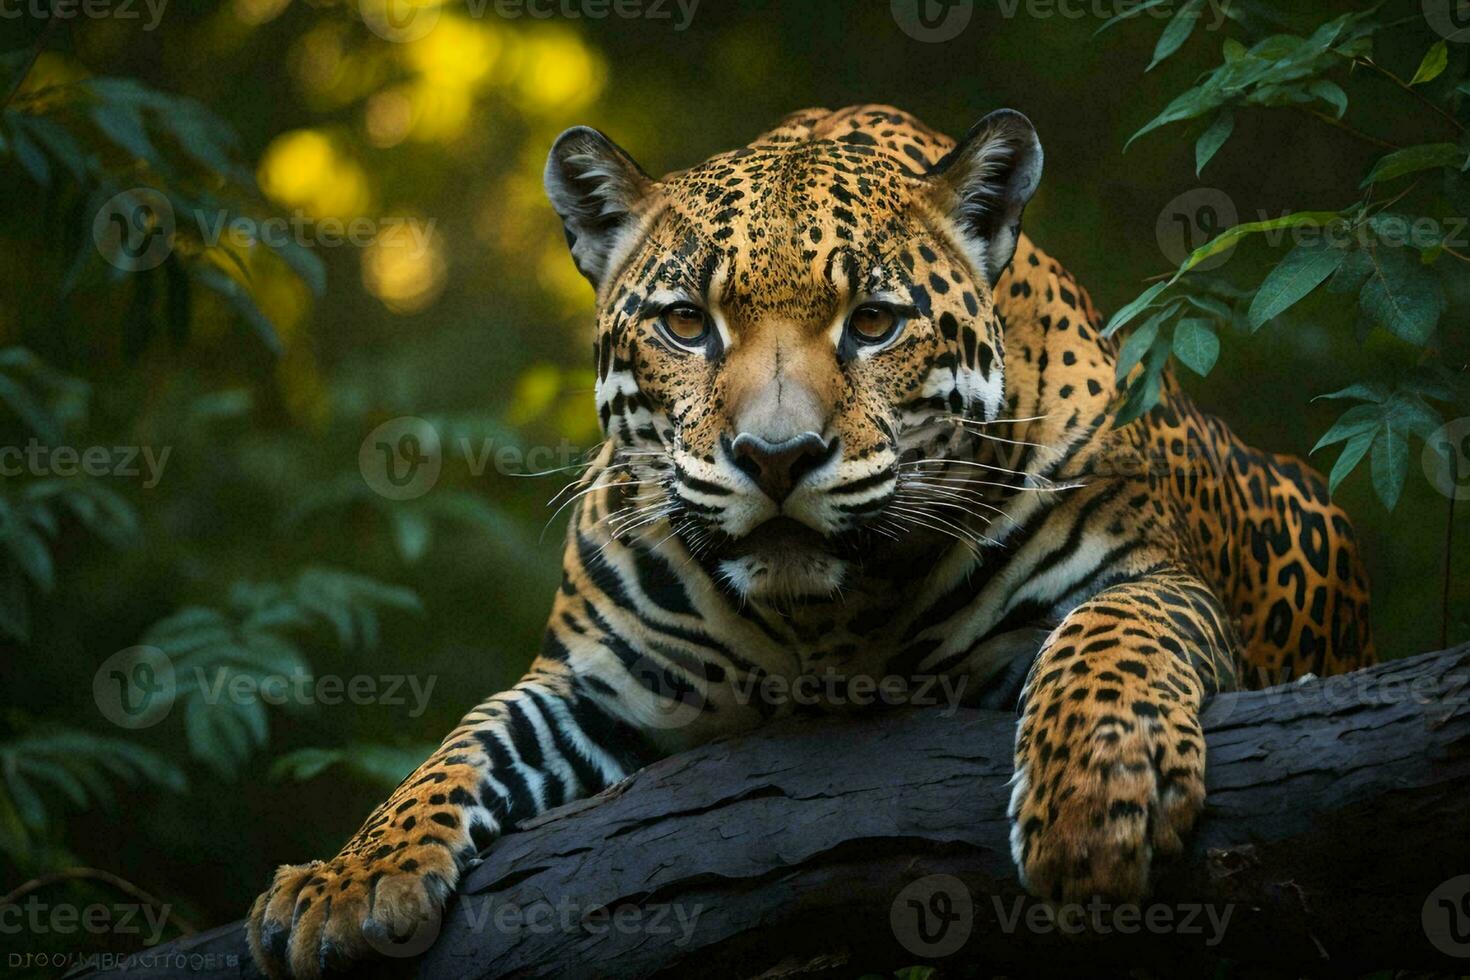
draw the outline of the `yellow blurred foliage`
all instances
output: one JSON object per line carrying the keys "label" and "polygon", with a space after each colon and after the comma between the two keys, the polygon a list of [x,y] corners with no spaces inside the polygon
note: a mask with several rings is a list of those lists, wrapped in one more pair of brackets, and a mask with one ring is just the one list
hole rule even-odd
{"label": "yellow blurred foliage", "polygon": [[540,363],[530,367],[518,378],[512,402],[507,412],[507,421],[514,425],[522,426],[542,415],[555,400],[562,387],[562,371],[556,364]]}
{"label": "yellow blurred foliage", "polygon": [[230,11],[242,23],[249,26],[258,26],[269,22],[281,14],[289,5],[292,0],[233,0]]}
{"label": "yellow blurred foliage", "polygon": [[432,222],[411,218],[383,225],[376,239],[361,252],[363,286],[393,312],[404,314],[417,312],[430,306],[443,291],[447,278],[447,263],[443,241]]}
{"label": "yellow blurred foliage", "polygon": [[354,158],[334,140],[320,131],[307,129],[288,132],[276,138],[266,149],[257,168],[257,179],[265,194],[284,207],[299,209],[310,217],[318,219],[329,217],[348,219],[365,214],[369,209],[371,201],[367,175]]}
{"label": "yellow blurred foliage", "polygon": [[464,133],[469,124],[473,108],[473,94],[465,89],[429,84],[420,81],[408,88],[411,104],[411,131],[414,138],[421,142],[449,142]]}
{"label": "yellow blurred foliage", "polygon": [[591,369],[579,368],[570,369],[544,362],[530,366],[519,378],[505,419],[511,424],[521,428],[537,422],[547,423],[575,444],[590,444],[599,437],[598,426],[592,395],[595,384],[595,373]]}
{"label": "yellow blurred foliage", "polygon": [[551,243],[542,250],[536,265],[537,283],[548,293],[554,296],[561,311],[568,316],[591,312],[595,296],[590,284],[577,269],[563,241],[558,240]]}
{"label": "yellow blurred foliage", "polygon": [[20,99],[32,95],[41,90],[53,86],[65,85],[85,79],[91,74],[77,61],[65,55],[50,51],[43,51],[37,58],[33,66],[16,94],[16,98]]}
{"label": "yellow blurred foliage", "polygon": [[424,81],[435,86],[461,88],[477,87],[490,75],[504,42],[496,25],[486,21],[471,21],[462,17],[441,16],[433,28],[424,36],[405,46],[407,64],[421,75]]}
{"label": "yellow blurred foliage", "polygon": [[397,145],[406,138],[413,121],[414,105],[411,93],[406,86],[399,86],[376,93],[368,99],[364,107],[364,124],[369,141],[376,147],[387,148]]}
{"label": "yellow blurred foliage", "polygon": [[606,66],[601,56],[586,46],[576,34],[559,27],[549,26],[522,37],[520,70],[516,79],[514,101],[519,108],[531,115],[561,116],[589,105],[599,97],[606,82]]}
{"label": "yellow blurred foliage", "polygon": [[289,61],[292,75],[308,107],[320,110],[342,107],[364,98],[376,91],[392,77],[393,65],[390,54],[380,46],[360,46],[350,24],[340,21],[322,21],[303,34],[293,47]]}

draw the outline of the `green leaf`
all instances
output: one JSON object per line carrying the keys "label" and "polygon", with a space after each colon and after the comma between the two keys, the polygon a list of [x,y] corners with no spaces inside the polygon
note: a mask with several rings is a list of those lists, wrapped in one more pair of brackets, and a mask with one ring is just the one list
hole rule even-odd
{"label": "green leaf", "polygon": [[279,338],[272,323],[257,306],[247,290],[231,277],[216,267],[205,265],[196,265],[191,268],[191,273],[195,280],[222,296],[246,323],[250,325],[272,353],[279,355],[284,351]]}
{"label": "green leaf", "polygon": [[1321,436],[1310,452],[1314,454],[1321,449],[1338,442],[1351,439],[1366,432],[1371,433],[1379,427],[1383,417],[1383,409],[1379,404],[1357,404],[1342,414],[1328,431]]}
{"label": "green leaf", "polygon": [[1427,441],[1434,432],[1442,426],[1444,421],[1439,412],[1433,409],[1420,397],[1401,388],[1395,394],[1386,407],[1384,419],[1407,432]]}
{"label": "green leaf", "polygon": [[1212,257],[1231,248],[1241,239],[1249,235],[1302,226],[1321,227],[1341,218],[1338,212],[1316,211],[1312,212],[1296,212],[1277,218],[1236,225],[1198,248],[1188,257],[1168,282],[1170,285],[1191,269]]}
{"label": "green leaf", "polygon": [[1376,424],[1366,430],[1358,432],[1348,438],[1329,475],[1329,494],[1334,496],[1340,483],[1354,470],[1373,444]]}
{"label": "green leaf", "polygon": [[324,296],[326,285],[326,275],[324,265],[319,257],[309,249],[290,239],[282,239],[278,236],[269,236],[266,240],[267,244],[300,279],[317,298]]}
{"label": "green leaf", "polygon": [[1169,343],[1155,342],[1148,350],[1142,374],[1129,386],[1128,393],[1114,420],[1115,427],[1122,427],[1136,420],[1157,404],[1162,386],[1162,372],[1167,364],[1170,353]]}
{"label": "green leaf", "polygon": [[1222,46],[1222,55],[1226,62],[1237,61],[1246,55],[1247,50],[1241,42],[1233,38],[1226,38]]}
{"label": "green leaf", "polygon": [[137,159],[145,162],[161,172],[167,172],[167,168],[147,134],[141,114],[135,106],[126,103],[104,102],[93,107],[90,116],[99,129],[113,142]]}
{"label": "green leaf", "polygon": [[417,510],[400,506],[391,511],[391,516],[395,542],[400,555],[405,562],[411,564],[417,563],[427,551],[432,541],[433,532],[432,525],[427,515]]}
{"label": "green leaf", "polygon": [[0,526],[0,540],[12,558],[25,574],[41,591],[49,593],[55,587],[55,565],[44,539],[12,517],[5,526]]}
{"label": "green leaf", "polygon": [[1174,16],[1166,26],[1156,45],[1152,60],[1145,71],[1151,70],[1178,50],[1187,40],[1198,24],[1205,0],[1187,0],[1178,10]]}
{"label": "green leaf", "polygon": [[1223,104],[1224,100],[1218,93],[1202,86],[1198,86],[1182,93],[1170,102],[1160,113],[1129,137],[1124,147],[1125,151],[1135,141],[1150,132],[1169,124],[1197,117]]}
{"label": "green leaf", "polygon": [[1207,314],[1215,320],[1227,325],[1233,322],[1234,314],[1231,308],[1224,301],[1212,296],[1202,296],[1191,294],[1185,297],[1186,302]]}
{"label": "green leaf", "polygon": [[1407,174],[1435,168],[1460,166],[1466,155],[1455,143],[1436,143],[1412,146],[1392,152],[1379,159],[1359,186],[1365,188],[1377,182],[1393,179]]}
{"label": "green leaf", "polygon": [[1173,0],[1146,0],[1135,5],[1126,5],[1120,12],[1109,19],[1094,32],[1095,36],[1115,25],[1133,17],[1137,16],[1151,9],[1173,2]]}
{"label": "green leaf", "polygon": [[287,754],[276,759],[269,769],[268,778],[274,781],[290,780],[295,781],[308,781],[344,759],[344,754],[341,750],[318,748],[304,748]]}
{"label": "green leaf", "polygon": [[1357,294],[1373,271],[1373,263],[1370,253],[1365,249],[1350,250],[1328,284],[1328,291],[1335,294]]}
{"label": "green leaf", "polygon": [[25,126],[29,133],[58,161],[69,171],[75,180],[80,181],[86,179],[88,168],[87,157],[69,130],[49,117],[17,114],[16,124]]}
{"label": "green leaf", "polygon": [[11,130],[11,144],[17,160],[32,179],[43,188],[50,187],[50,167],[45,155],[26,133],[14,126]]}
{"label": "green leaf", "polygon": [[1228,107],[1219,111],[1210,125],[1197,140],[1195,149],[1196,161],[1196,173],[1198,177],[1204,168],[1229,138],[1233,131],[1235,122],[1234,114]]}
{"label": "green leaf", "polygon": [[1412,85],[1427,83],[1438,77],[1446,69],[1448,62],[1448,55],[1447,42],[1444,38],[1434,44],[1426,53],[1409,84]]}
{"label": "green leaf", "polygon": [[1307,86],[1306,90],[1312,97],[1327,102],[1336,110],[1336,118],[1341,119],[1344,115],[1348,107],[1348,97],[1344,90],[1337,84],[1327,79],[1316,79]]}
{"label": "green leaf", "polygon": [[1406,249],[1377,246],[1370,250],[1374,268],[1359,297],[1360,308],[1366,316],[1403,340],[1423,347],[1433,334],[1443,308],[1443,291],[1437,276],[1418,262]]}
{"label": "green leaf", "polygon": [[373,744],[354,744],[347,747],[345,761],[350,772],[362,779],[389,788],[395,787],[414,771],[432,752],[434,747],[427,745],[403,748]]}
{"label": "green leaf", "polygon": [[6,788],[23,822],[33,830],[44,830],[47,820],[45,807],[40,797],[34,789],[25,779],[14,765],[7,765],[4,771]]}
{"label": "green leaf", "polygon": [[1313,290],[1340,266],[1348,254],[1346,250],[1330,248],[1320,241],[1299,244],[1279,262],[1261,285],[1249,308],[1248,321],[1253,332],[1289,308]]}
{"label": "green leaf", "polygon": [[54,445],[62,441],[62,427],[55,415],[29,387],[19,381],[4,374],[0,374],[0,399],[22,422],[44,442]]}
{"label": "green leaf", "polygon": [[14,566],[7,562],[0,566],[0,632],[21,643],[28,643],[30,635],[30,607],[25,581]]}
{"label": "green leaf", "polygon": [[1389,398],[1391,393],[1387,385],[1381,382],[1359,382],[1333,392],[1316,396],[1313,400],[1353,399],[1375,403],[1383,403]]}
{"label": "green leaf", "polygon": [[[234,714],[226,700],[212,706],[201,696],[188,698],[185,710],[185,731],[190,753],[195,758],[206,764],[224,779],[233,780],[241,764],[249,753],[249,742],[242,723]],[[225,699],[229,698],[230,675],[226,674],[211,680],[221,682]]]}
{"label": "green leaf", "polygon": [[1202,318],[1184,318],[1177,324],[1173,339],[1173,353],[1182,363],[1201,376],[1207,376],[1214,367],[1220,351],[1220,343],[1208,321]]}
{"label": "green leaf", "polygon": [[1372,25],[1364,22],[1372,10],[1344,15],[1319,27],[1308,39],[1284,33],[1264,38],[1243,53],[1237,52],[1205,77],[1199,84],[1176,97],[1156,116],[1130,138],[1129,143],[1162,126],[1203,115],[1228,104],[1290,105],[1322,98],[1336,106],[1342,99],[1335,89],[1312,85],[1321,75],[1366,52]]}
{"label": "green leaf", "polygon": [[1116,379],[1121,382],[1153,347],[1159,334],[1160,328],[1166,316],[1161,312],[1143,323],[1127,337],[1120,349],[1115,369]]}
{"label": "green leaf", "polygon": [[1116,312],[1103,331],[1103,336],[1111,336],[1138,316],[1143,310],[1147,309],[1160,294],[1168,287],[1168,283],[1160,282],[1151,286],[1133,300]]}
{"label": "green leaf", "polygon": [[1386,422],[1373,441],[1371,462],[1373,486],[1378,497],[1387,509],[1392,511],[1398,502],[1407,476],[1409,452],[1407,434],[1392,423]]}

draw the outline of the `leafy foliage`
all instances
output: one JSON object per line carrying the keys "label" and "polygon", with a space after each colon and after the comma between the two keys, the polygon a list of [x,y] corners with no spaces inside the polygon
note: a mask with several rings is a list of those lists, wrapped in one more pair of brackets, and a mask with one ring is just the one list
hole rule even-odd
{"label": "leafy foliage", "polygon": [[342,768],[351,775],[383,789],[393,789],[432,753],[436,745],[424,744],[403,748],[385,745],[354,743],[338,749],[316,748],[303,748],[278,757],[271,766],[270,775],[273,780],[309,781],[334,767]]}
{"label": "leafy foliage", "polygon": [[[329,635],[343,650],[376,648],[380,635],[379,613],[383,610],[419,611],[421,607],[414,593],[345,572],[320,568],[304,570],[292,583],[237,583],[225,611],[204,607],[186,607],[154,625],[143,635],[142,644],[162,650],[176,671],[176,698],[183,706],[189,752],[224,778],[233,778],[252,754],[267,743],[269,729],[265,691],[275,688],[287,692],[311,686],[312,672],[298,638],[313,633]],[[282,697],[287,708],[302,708],[303,702]]]}
{"label": "leafy foliage", "polygon": [[113,781],[130,785],[151,784],[180,794],[188,790],[184,771],[158,753],[121,738],[101,736],[67,727],[33,732],[0,744],[0,852],[22,866],[29,863],[38,838],[51,825],[47,800],[63,799],[77,809],[114,806]]}
{"label": "leafy foliage", "polygon": [[[137,541],[139,526],[136,512],[126,500],[99,481],[85,477],[19,480],[23,467],[14,459],[6,458],[6,478],[0,485],[0,635],[23,641],[30,637],[30,592],[50,593],[57,584],[52,546],[67,519],[115,547],[128,547]],[[0,348],[0,403],[10,410],[22,431],[50,447],[62,443],[65,433],[86,418],[90,388],[83,382],[53,369],[23,347]],[[30,446],[13,448],[17,457]]]}
{"label": "leafy foliage", "polygon": [[[1340,15],[1305,34],[1275,33],[1246,42],[1226,40],[1221,64],[1176,98],[1128,141],[1175,123],[1208,118],[1195,146],[1197,173],[1216,157],[1235,130],[1236,111],[1252,107],[1301,110],[1387,149],[1371,166],[1361,182],[1362,198],[1336,211],[1301,211],[1234,225],[1194,250],[1168,279],[1156,283],[1116,313],[1106,329],[1110,335],[1141,319],[1121,348],[1118,374],[1128,388],[1118,422],[1129,423],[1158,402],[1161,374],[1171,355],[1199,374],[1209,374],[1219,354],[1217,331],[1242,320],[1249,334],[1277,321],[1316,291],[1355,299],[1358,343],[1380,331],[1419,352],[1419,367],[1408,378],[1373,380],[1324,397],[1359,400],[1318,443],[1317,448],[1344,443],[1330,480],[1333,491],[1366,458],[1375,492],[1389,510],[1398,503],[1409,468],[1411,439],[1426,439],[1444,423],[1446,409],[1470,410],[1448,367],[1440,363],[1440,335],[1449,306],[1447,283],[1470,284],[1470,257],[1457,252],[1445,232],[1462,228],[1470,153],[1461,111],[1467,83],[1444,89],[1443,106],[1413,89],[1439,79],[1452,64],[1443,38],[1431,44],[1408,83],[1373,61],[1374,38],[1404,22],[1380,22],[1375,9]],[[1458,139],[1399,147],[1345,124],[1350,98],[1339,80],[1355,71],[1375,72],[1398,86],[1424,118],[1424,130],[1443,128]],[[1221,272],[1203,272],[1202,264],[1252,239],[1291,246],[1259,283],[1229,286]],[[1177,51],[1191,34],[1200,14],[1185,3],[1163,31],[1150,68]],[[1197,296],[1203,291],[1225,297],[1233,288],[1239,302],[1214,306],[1205,319]],[[1380,202],[1380,190],[1406,178],[1414,180]]]}
{"label": "leafy foliage", "polygon": [[[251,211],[259,197],[253,175],[236,161],[239,139],[232,129],[195,99],[159,92],[131,78],[95,77],[25,91],[0,113],[0,155],[8,153],[40,190],[51,191],[67,180],[76,196],[77,245],[71,266],[59,289],[61,299],[81,287],[111,258],[93,244],[93,222],[115,220],[126,237],[139,245],[155,234],[167,236],[167,255],[160,268],[129,268],[127,251],[105,271],[113,285],[132,277],[132,307],[123,324],[127,346],[135,353],[147,345],[161,303],[156,297],[166,294],[166,315],[173,340],[181,343],[189,332],[191,292],[199,286],[215,294],[275,352],[281,350],[276,331],[251,294],[253,252],[269,251],[319,296],[326,285],[321,260],[292,239],[258,233],[259,224]],[[242,229],[248,243],[243,250],[235,248],[236,237],[220,238],[215,232],[225,226]],[[162,196],[163,215],[148,192]]]}

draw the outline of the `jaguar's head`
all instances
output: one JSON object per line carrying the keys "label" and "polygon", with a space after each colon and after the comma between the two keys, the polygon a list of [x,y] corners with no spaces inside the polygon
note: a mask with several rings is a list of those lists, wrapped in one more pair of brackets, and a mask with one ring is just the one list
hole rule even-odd
{"label": "jaguar's head", "polygon": [[550,153],[544,180],[578,266],[597,290],[597,406],[608,444],[606,471],[644,481],[614,525],[629,528],[665,518],[737,591],[754,600],[774,602],[837,590],[866,541],[945,523],[944,512],[905,506],[904,490],[933,460],[958,451],[974,428],[996,419],[1004,404],[1003,339],[991,289],[1015,251],[1021,215],[1041,176],[1042,152],[1031,123],[1016,111],[990,113],[947,153],[931,138],[929,160],[885,147],[881,123],[777,129],[754,143],[656,181],[604,135],[585,127],[563,133]]}

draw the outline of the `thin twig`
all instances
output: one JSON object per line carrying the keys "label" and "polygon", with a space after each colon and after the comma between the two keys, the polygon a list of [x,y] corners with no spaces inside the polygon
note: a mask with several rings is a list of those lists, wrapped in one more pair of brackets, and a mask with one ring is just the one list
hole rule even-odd
{"label": "thin twig", "polygon": [[1332,116],[1318,110],[1297,106],[1300,110],[1334,127],[1359,139],[1383,149],[1394,150],[1399,150],[1403,148],[1395,144],[1363,132]]}
{"label": "thin twig", "polygon": [[0,908],[9,905],[18,905],[18,900],[30,893],[53,884],[75,880],[93,880],[108,884],[132,898],[161,910],[179,929],[183,935],[192,935],[198,931],[193,925],[174,913],[171,905],[161,901],[148,892],[115,874],[104,870],[87,867],[74,867],[38,877],[27,882],[0,898]]}
{"label": "thin twig", "polygon": [[[1396,203],[1416,189],[1422,181],[1422,177],[1414,179],[1414,181],[1387,201],[1378,206],[1380,212],[1387,211],[1392,205]],[[1370,186],[1369,195],[1370,197],[1377,184]],[[1364,207],[1372,207],[1371,202],[1367,202]]]}
{"label": "thin twig", "polygon": [[1463,134],[1467,128],[1453,116],[1416,89],[1392,72],[1378,64],[1370,58],[1359,58],[1355,62],[1367,66],[1390,80],[1399,87],[1439,115]]}

